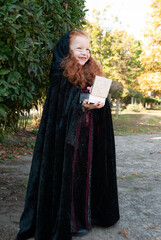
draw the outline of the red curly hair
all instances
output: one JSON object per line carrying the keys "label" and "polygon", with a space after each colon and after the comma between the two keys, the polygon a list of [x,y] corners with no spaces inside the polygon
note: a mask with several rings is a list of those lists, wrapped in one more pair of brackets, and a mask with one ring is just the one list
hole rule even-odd
{"label": "red curly hair", "polygon": [[[96,75],[103,76],[104,74],[102,71],[101,66],[90,56],[89,60],[83,65],[82,66],[74,56],[71,50],[69,50],[69,55],[62,60],[61,67],[64,69],[63,74],[63,75],[69,79],[67,80],[73,84],[73,85],[82,89],[83,88],[87,86],[92,86],[93,84],[94,79]],[[84,32],[80,30],[72,30],[70,34],[69,43],[69,45],[74,38],[78,36],[85,37],[88,39],[89,39],[87,34]]]}

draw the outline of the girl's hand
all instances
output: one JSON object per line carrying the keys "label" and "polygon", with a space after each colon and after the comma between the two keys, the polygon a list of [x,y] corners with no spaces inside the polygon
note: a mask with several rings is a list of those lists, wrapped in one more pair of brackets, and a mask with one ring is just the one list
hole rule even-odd
{"label": "girl's hand", "polygon": [[98,102],[95,104],[93,103],[92,105],[91,103],[89,104],[87,99],[85,99],[82,104],[82,110],[83,112],[94,109],[99,109],[103,107],[104,107],[105,104],[103,103]]}
{"label": "girl's hand", "polygon": [[87,87],[87,91],[88,89],[90,94],[91,92],[92,87]]}

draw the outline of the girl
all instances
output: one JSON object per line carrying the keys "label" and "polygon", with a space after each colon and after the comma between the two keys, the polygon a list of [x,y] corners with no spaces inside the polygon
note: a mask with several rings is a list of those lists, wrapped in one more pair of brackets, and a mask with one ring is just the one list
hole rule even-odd
{"label": "girl", "polygon": [[25,240],[35,236],[35,240],[71,240],[73,235],[81,235],[88,232],[94,225],[108,227],[116,223],[119,218],[119,216],[116,176],[115,153],[114,138],[110,108],[110,104],[107,98],[105,105],[99,103],[95,104],[88,104],[87,98],[81,103],[80,98],[84,93],[88,93],[96,75],[103,75],[101,69],[91,56],[88,36],[83,31],[77,30],[72,30],[63,36],[56,45],[54,51],[50,74],[50,84],[35,147],[29,179],[24,210],[20,222],[20,230],[17,236],[16,240]]}

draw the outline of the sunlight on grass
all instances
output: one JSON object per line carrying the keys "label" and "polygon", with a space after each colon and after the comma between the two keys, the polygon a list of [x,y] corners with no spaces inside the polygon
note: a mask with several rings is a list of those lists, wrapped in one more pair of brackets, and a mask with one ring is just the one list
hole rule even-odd
{"label": "sunlight on grass", "polygon": [[115,135],[120,135],[139,134],[144,134],[161,133],[161,111],[154,111],[150,112],[146,110],[146,112],[134,113],[122,113],[118,115],[114,114],[113,115],[113,119],[114,129]]}

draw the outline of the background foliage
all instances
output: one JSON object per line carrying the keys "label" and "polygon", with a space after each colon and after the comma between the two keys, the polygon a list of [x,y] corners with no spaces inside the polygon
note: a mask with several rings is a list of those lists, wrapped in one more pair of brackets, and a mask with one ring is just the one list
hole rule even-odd
{"label": "background foliage", "polygon": [[37,102],[42,98],[46,92],[46,86],[48,85],[49,77],[48,77],[52,55],[53,47],[60,37],[71,28],[79,28],[84,22],[85,11],[84,6],[85,0],[23,0],[0,0],[0,16],[1,20],[0,27],[0,136],[2,137],[3,133],[14,128],[21,114],[31,109],[33,105],[37,106]]}
{"label": "background foliage", "polygon": [[141,57],[142,57],[142,61],[145,67],[145,71],[142,74],[138,80],[139,84],[139,90],[143,92],[146,96],[152,96],[160,98],[161,96],[161,0],[153,0],[151,6],[153,11],[152,12],[147,22],[147,28],[145,32],[145,36],[147,40],[147,44],[145,47]]}
{"label": "background foliage", "polygon": [[126,31],[122,30],[115,29],[111,29],[110,26],[108,28],[108,23],[106,20],[106,28],[103,29],[100,24],[101,13],[94,11],[93,15],[95,18],[95,22],[87,22],[86,30],[89,34],[91,38],[91,43],[92,53],[94,57],[98,60],[103,67],[103,71],[105,72],[107,78],[113,79],[113,83],[110,91],[112,99],[118,99],[122,97],[122,101],[124,98],[123,94],[126,90],[126,96],[130,98],[133,97],[137,98],[140,102],[140,96],[138,99],[138,93],[135,91],[132,92],[137,94],[131,94],[131,91],[128,91],[128,89],[136,89],[137,87],[137,78],[143,70],[143,67],[141,63],[140,56],[142,52],[142,46],[141,41],[135,40],[132,35],[128,35]]}
{"label": "background foliage", "polygon": [[[95,57],[102,65],[106,76],[114,80],[111,93],[112,97],[118,100],[121,97],[122,102],[126,104],[135,102],[136,103],[142,102],[143,104],[147,103],[147,95],[152,103],[156,99],[156,103],[160,104],[161,94],[161,0],[153,0],[151,5],[152,11],[147,22],[147,27],[145,30],[145,37],[147,40],[144,44],[130,35],[124,30],[119,30],[122,28],[118,26],[118,20],[116,17],[116,26],[109,21],[104,17],[104,13],[108,12],[108,7],[102,12],[95,10],[93,12],[93,22],[87,22],[87,30],[91,38],[92,53]],[[117,83],[122,83],[123,90],[119,87],[122,86]]]}

